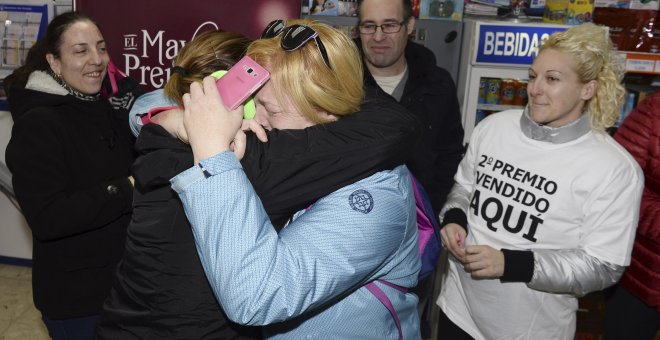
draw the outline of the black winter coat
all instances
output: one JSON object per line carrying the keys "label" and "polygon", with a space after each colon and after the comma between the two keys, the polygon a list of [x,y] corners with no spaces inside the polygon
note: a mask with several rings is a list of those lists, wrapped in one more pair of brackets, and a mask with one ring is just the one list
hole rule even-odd
{"label": "black winter coat", "polygon": [[[143,127],[136,145],[140,155],[133,168],[136,184],[133,218],[129,227],[124,258],[120,263],[110,297],[105,303],[97,331],[97,339],[235,339],[256,336],[255,328],[241,327],[229,322],[221,310],[210,288],[197,253],[191,228],[177,194],[170,187],[169,179],[194,165],[191,148],[173,138],[160,126],[150,124]],[[280,228],[293,213],[308,206],[318,199],[348,184],[367,177],[376,172],[402,164],[418,138],[420,127],[414,116],[398,105],[388,105],[389,99],[381,97],[367,99],[360,112],[330,124],[314,126],[303,130],[275,130],[268,132],[269,143],[260,143],[253,134],[248,134],[247,150],[241,164],[275,225]]]}
{"label": "black winter coat", "polygon": [[229,322],[221,310],[207,281],[196,249],[194,237],[178,196],[170,187],[169,179],[193,165],[193,156],[189,145],[184,144],[172,137],[160,125],[148,124],[142,130],[135,146],[140,155],[133,167],[133,174],[136,181],[136,189],[134,193],[134,214],[128,229],[126,246],[123,258],[119,264],[110,294],[104,305],[96,331],[96,339],[249,339],[258,336],[258,330],[240,326]]}
{"label": "black winter coat", "polygon": [[[417,117],[422,122],[422,132],[421,141],[414,149],[406,163],[410,171],[420,182],[428,193],[436,216],[444,204],[454,182],[453,177],[462,158],[464,151],[463,142],[464,132],[461,121],[461,117],[456,88],[450,74],[444,69],[436,66],[435,56],[428,48],[408,40],[405,53],[409,74],[400,103]],[[365,86],[373,91],[380,88],[365,65]],[[361,42],[357,39],[356,44],[361,50]]]}
{"label": "black winter coat", "polygon": [[133,139],[128,128],[126,115],[120,118],[106,100],[86,101],[74,97],[19,88],[13,88],[9,101],[14,124],[5,157],[13,176],[13,187],[18,201],[33,235],[33,293],[35,306],[50,319],[63,319],[98,314],[109,291],[114,269],[123,252],[126,228],[130,219],[132,196],[132,188],[128,179],[130,167],[134,160]]}

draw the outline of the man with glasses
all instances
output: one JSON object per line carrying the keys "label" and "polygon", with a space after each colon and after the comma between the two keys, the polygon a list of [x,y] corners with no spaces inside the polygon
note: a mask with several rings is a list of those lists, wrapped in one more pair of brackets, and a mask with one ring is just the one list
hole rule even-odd
{"label": "man with glasses", "polygon": [[365,67],[365,83],[368,88],[379,88],[386,92],[408,109],[422,121],[424,127],[422,142],[406,164],[423,185],[431,199],[434,211],[439,212],[453,184],[453,177],[463,154],[463,131],[460,112],[455,85],[449,73],[436,65],[436,58],[428,48],[408,40],[409,35],[413,32],[415,24],[410,0],[362,0],[359,6],[359,29],[360,37],[357,42],[362,51]]}
{"label": "man with glasses", "polygon": [[[413,32],[415,24],[410,0],[364,0],[359,3],[359,28],[360,38],[356,41],[362,52],[365,67],[365,84],[368,90],[381,89],[389,94],[420,119],[423,127],[422,140],[417,146],[406,164],[428,192],[436,216],[442,207],[454,182],[453,178],[463,154],[463,131],[455,85],[449,73],[436,65],[436,58],[430,50],[409,40],[409,35]],[[416,290],[420,298],[419,310],[421,314],[427,304],[432,276],[418,283]]]}

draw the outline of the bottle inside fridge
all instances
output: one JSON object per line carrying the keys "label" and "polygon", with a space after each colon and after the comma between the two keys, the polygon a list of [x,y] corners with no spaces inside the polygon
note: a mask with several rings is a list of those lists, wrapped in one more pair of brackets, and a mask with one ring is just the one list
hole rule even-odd
{"label": "bottle inside fridge", "polygon": [[475,116],[475,125],[484,118],[489,115],[498,112],[511,109],[521,109],[525,107],[527,103],[527,79],[513,78],[480,77],[479,84],[478,101]]}

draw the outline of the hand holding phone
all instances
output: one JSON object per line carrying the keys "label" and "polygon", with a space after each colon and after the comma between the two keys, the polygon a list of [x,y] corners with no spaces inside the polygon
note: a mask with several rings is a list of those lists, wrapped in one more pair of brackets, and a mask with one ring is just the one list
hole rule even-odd
{"label": "hand holding phone", "polygon": [[[244,119],[249,120],[251,120],[256,114],[256,105],[252,96],[250,96],[243,104]],[[217,80],[216,81],[226,74],[229,71],[225,70],[219,70],[212,73],[211,76],[215,78]]]}
{"label": "hand holding phone", "polygon": [[264,84],[270,77],[270,73],[249,57],[245,56],[228,71],[216,81],[216,86],[225,105],[229,110],[233,110],[243,103]]}

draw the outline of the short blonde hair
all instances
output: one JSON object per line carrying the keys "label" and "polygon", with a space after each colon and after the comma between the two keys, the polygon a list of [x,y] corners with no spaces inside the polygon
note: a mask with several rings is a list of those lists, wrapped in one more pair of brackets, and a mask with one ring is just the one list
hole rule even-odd
{"label": "short blonde hair", "polygon": [[618,119],[625,95],[625,90],[621,83],[624,67],[606,32],[606,28],[590,23],[586,23],[572,28],[566,31],[554,33],[549,38],[540,48],[539,53],[547,49],[551,49],[570,54],[574,63],[574,70],[582,84],[594,80],[598,83],[595,95],[586,103],[590,116],[592,127],[598,130],[603,130],[614,125]]}
{"label": "short blonde hair", "polygon": [[183,106],[182,96],[189,91],[190,85],[194,82],[201,82],[203,78],[219,70],[227,70],[237,62],[244,54],[251,40],[238,33],[215,30],[205,32],[196,36],[181,49],[173,61],[173,66],[179,66],[178,71],[172,73],[164,89],[165,96],[177,102],[178,106]]}
{"label": "short blonde hair", "polygon": [[[327,122],[328,118],[318,114],[319,111],[336,116],[341,116],[357,112],[364,96],[363,79],[363,67],[359,52],[355,44],[347,35],[336,29],[320,22],[305,19],[287,20],[286,26],[297,24],[309,26],[317,32],[327,52],[331,68],[326,65],[315,42],[311,40],[298,50],[292,51],[285,51],[280,46],[281,34],[273,38],[256,40],[248,48],[247,55],[270,71],[274,90],[278,98],[284,98],[286,94],[293,104],[306,118],[315,123]],[[287,103],[280,102],[283,107]]]}

